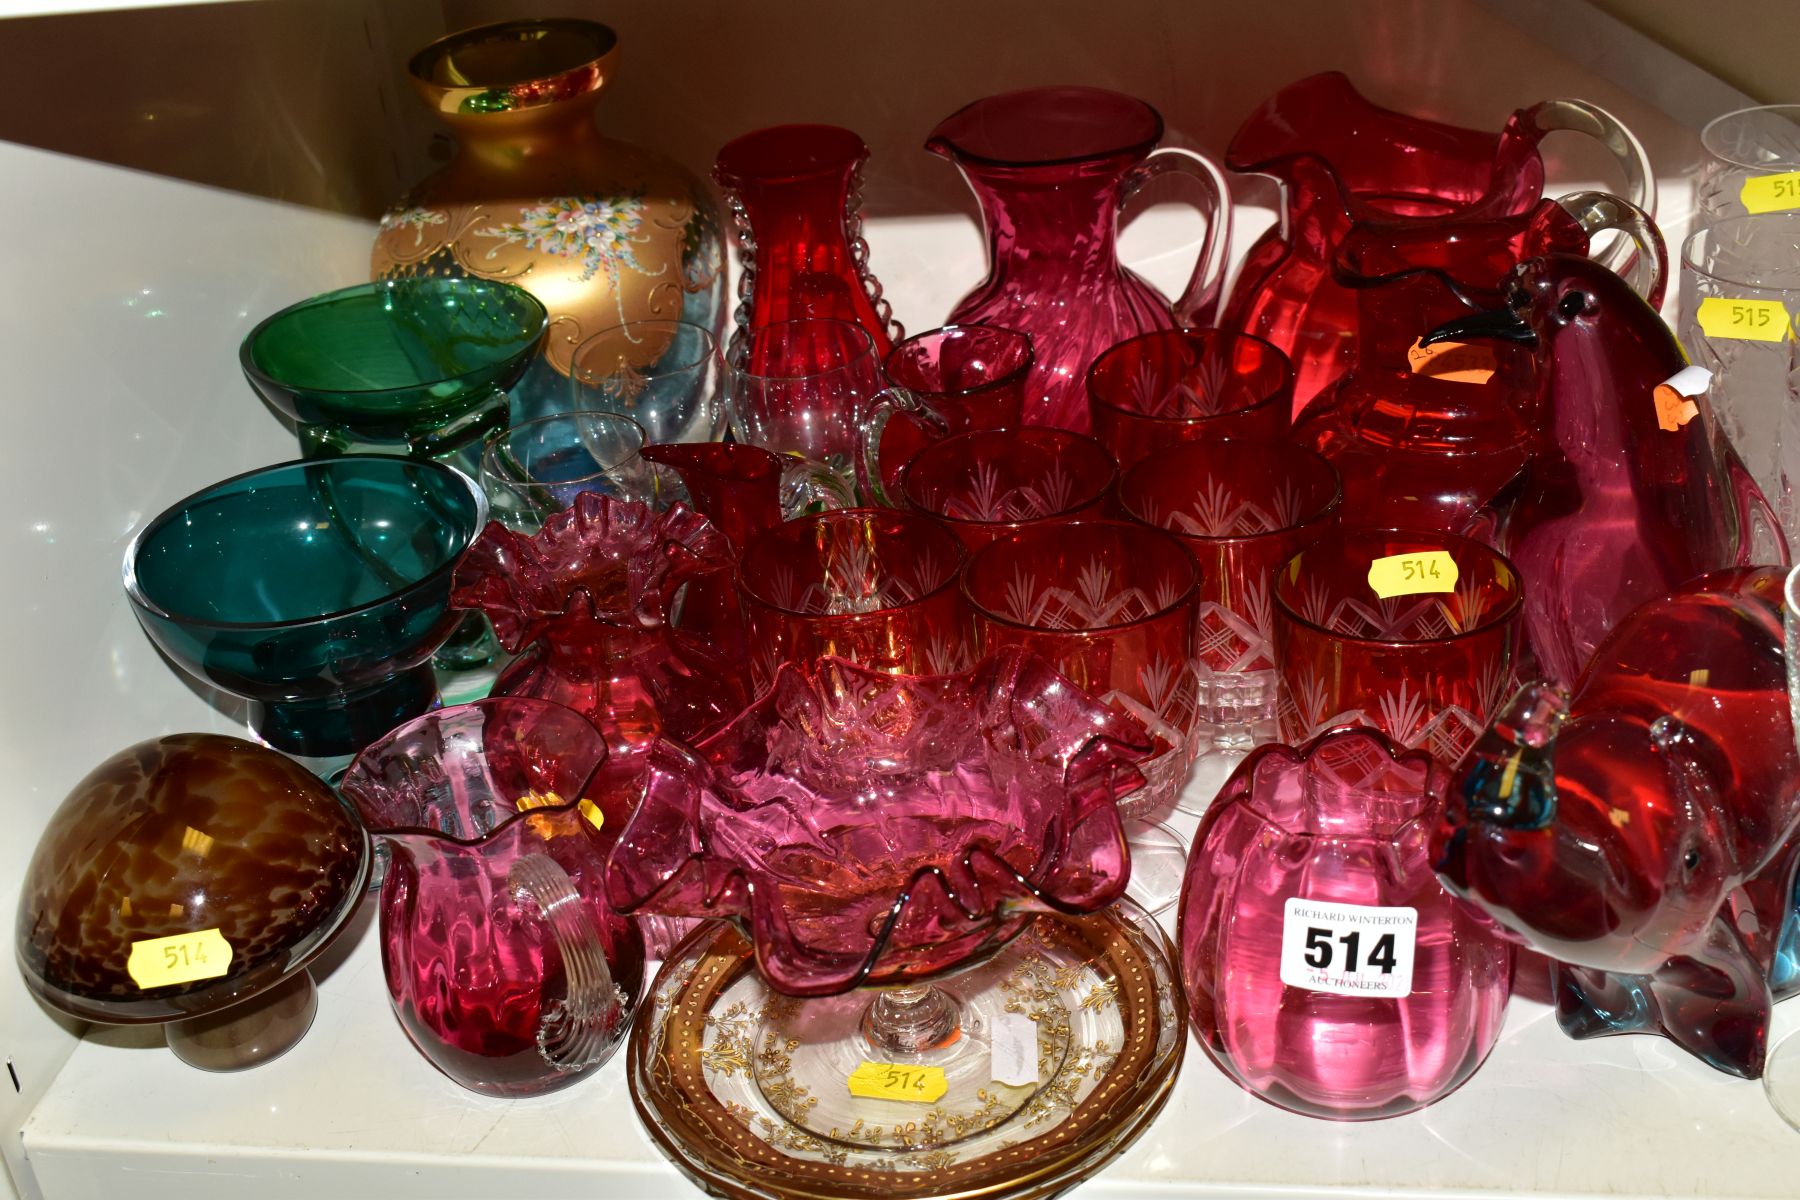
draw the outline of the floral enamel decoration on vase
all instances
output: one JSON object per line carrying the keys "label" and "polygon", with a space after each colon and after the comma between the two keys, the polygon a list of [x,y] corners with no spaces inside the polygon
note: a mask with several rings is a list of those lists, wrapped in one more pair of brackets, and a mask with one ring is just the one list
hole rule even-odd
{"label": "floral enamel decoration on vase", "polygon": [[[616,73],[619,56],[615,31],[594,22],[560,18],[503,22],[452,34],[419,51],[408,64],[409,79],[424,102],[456,132],[460,145],[456,157],[383,218],[371,261],[374,277],[469,275],[512,281],[537,293],[551,312],[546,378],[530,377],[514,406],[533,416],[562,410],[572,354],[585,337],[610,326],[656,318],[687,320],[716,332],[724,315],[724,258],[722,218],[703,184],[673,162],[600,135],[592,107]],[[642,362],[652,362],[658,347],[645,345]]]}

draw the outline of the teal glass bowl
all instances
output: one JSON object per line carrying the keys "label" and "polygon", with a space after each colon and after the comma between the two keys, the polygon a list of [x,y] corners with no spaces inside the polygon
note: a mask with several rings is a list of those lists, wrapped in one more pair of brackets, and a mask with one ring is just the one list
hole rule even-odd
{"label": "teal glass bowl", "polygon": [[544,305],[529,292],[512,284],[487,279],[421,277],[365,283],[319,295],[279,311],[255,326],[240,347],[240,362],[250,384],[272,407],[299,424],[303,451],[308,458],[372,450],[440,458],[475,445],[507,421],[507,390],[525,374],[545,335],[549,319]]}
{"label": "teal glass bowl", "polygon": [[322,758],[354,753],[402,721],[427,712],[438,696],[429,660],[458,622],[448,603],[453,567],[487,520],[487,500],[469,477],[441,464],[387,455],[358,455],[278,464],[225,480],[181,500],[144,526],[128,545],[123,568],[125,590],[139,621],[153,641],[178,667],[204,682],[251,702],[251,721],[268,744],[290,753]]}

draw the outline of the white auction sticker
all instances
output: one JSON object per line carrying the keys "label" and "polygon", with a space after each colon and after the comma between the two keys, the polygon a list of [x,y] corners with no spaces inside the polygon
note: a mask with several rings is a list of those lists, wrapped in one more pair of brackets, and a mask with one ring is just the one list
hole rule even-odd
{"label": "white auction sticker", "polygon": [[1289,986],[1350,996],[1405,997],[1411,993],[1418,915],[1415,908],[1361,906],[1289,897],[1285,903],[1280,965],[1281,982]]}
{"label": "white auction sticker", "polygon": [[1010,1086],[1035,1085],[1039,1080],[1038,1059],[1038,1023],[1025,1013],[1001,1012],[993,1022],[991,1076],[994,1081]]}

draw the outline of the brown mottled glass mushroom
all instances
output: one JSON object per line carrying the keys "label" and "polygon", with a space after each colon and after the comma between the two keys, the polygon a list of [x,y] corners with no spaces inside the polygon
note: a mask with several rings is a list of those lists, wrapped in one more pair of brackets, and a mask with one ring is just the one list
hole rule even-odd
{"label": "brown mottled glass mushroom", "polygon": [[17,959],[30,989],[47,1004],[78,1019],[111,1024],[164,1024],[168,1044],[181,1059],[204,1070],[233,1070],[266,1061],[289,1049],[310,1027],[318,1002],[306,965],[342,930],[362,896],[370,869],[370,841],[362,826],[324,782],[279,753],[234,737],[181,733],[139,743],[113,755],[77,784],[51,818],[29,866],[21,893],[16,930]]}

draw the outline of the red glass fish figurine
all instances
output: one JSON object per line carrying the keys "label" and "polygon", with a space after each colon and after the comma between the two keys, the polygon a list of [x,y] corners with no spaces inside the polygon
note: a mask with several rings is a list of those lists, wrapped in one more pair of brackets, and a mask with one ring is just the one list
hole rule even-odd
{"label": "red glass fish figurine", "polygon": [[1713,573],[1637,609],[1602,643],[1571,696],[1541,683],[1526,686],[1478,742],[1466,761],[1432,845],[1437,871],[1446,886],[1496,919],[1515,940],[1553,959],[1553,995],[1561,1028],[1576,1039],[1625,1032],[1661,1033],[1718,1070],[1753,1079],[1762,1073],[1772,1003],[1800,989],[1794,886],[1800,855],[1800,770],[1783,655],[1782,571],[1764,567]]}
{"label": "red glass fish figurine", "polygon": [[1655,310],[1607,268],[1580,256],[1550,254],[1522,262],[1506,284],[1507,308],[1450,321],[1425,336],[1423,343],[1491,337],[1536,345],[1538,397],[1527,413],[1538,431],[1514,506],[1502,520],[1495,545],[1518,566],[1527,586],[1525,622],[1527,642],[1546,677],[1563,686],[1573,681],[1605,635],[1631,611],[1703,573],[1787,556],[1774,513],[1716,423],[1704,394],[1672,421],[1656,391],[1687,364],[1679,345]]}

